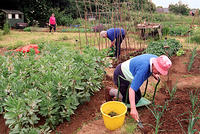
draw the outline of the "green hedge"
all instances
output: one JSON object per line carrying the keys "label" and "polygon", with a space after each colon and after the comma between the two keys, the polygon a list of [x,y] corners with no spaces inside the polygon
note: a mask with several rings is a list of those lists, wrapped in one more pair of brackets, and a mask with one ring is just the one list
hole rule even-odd
{"label": "green hedge", "polygon": [[[86,47],[80,55],[80,51],[70,50],[64,47],[47,44],[39,45],[41,53],[36,57],[33,49],[29,54],[17,53],[14,55],[10,53],[5,56],[0,56],[0,102],[0,114],[4,114],[4,118],[6,119],[6,123],[10,129],[10,133],[30,133],[35,134],[48,132],[61,122],[65,120],[70,120],[70,117],[79,104],[90,100],[90,96],[95,92],[100,90],[102,85],[101,82],[104,75],[104,59],[105,53],[101,52],[94,48]],[[44,125],[39,126],[37,125],[41,117],[46,119]]]}

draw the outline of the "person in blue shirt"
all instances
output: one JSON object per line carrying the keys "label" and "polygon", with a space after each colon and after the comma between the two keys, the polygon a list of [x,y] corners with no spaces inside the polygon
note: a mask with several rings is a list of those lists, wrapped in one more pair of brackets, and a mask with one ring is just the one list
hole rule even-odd
{"label": "person in blue shirt", "polygon": [[100,36],[104,38],[108,38],[111,42],[110,48],[112,48],[114,45],[115,43],[115,57],[116,57],[118,58],[120,54],[121,48],[121,44],[125,37],[125,30],[122,28],[111,28],[106,31],[102,31],[100,32]]}
{"label": "person in blue shirt", "polygon": [[[120,91],[119,98],[124,102],[126,102],[126,93],[128,89],[129,91],[129,94],[128,99],[129,97],[128,103],[130,103],[130,110],[131,108],[130,114],[136,121],[140,119],[139,118],[138,113],[136,109],[136,105],[139,101],[141,97],[141,94],[140,87],[143,83],[146,80],[151,76],[158,80],[160,74],[163,75],[167,75],[170,68],[172,64],[171,60],[166,56],[164,55],[158,56],[151,54],[144,54],[132,58],[122,63],[117,66],[114,72],[114,81],[115,85],[118,85],[118,77],[119,79],[120,85],[119,89]],[[118,90],[113,88],[107,88],[108,93],[111,97],[115,97],[117,96]],[[130,83],[130,87],[129,90],[128,88]]]}

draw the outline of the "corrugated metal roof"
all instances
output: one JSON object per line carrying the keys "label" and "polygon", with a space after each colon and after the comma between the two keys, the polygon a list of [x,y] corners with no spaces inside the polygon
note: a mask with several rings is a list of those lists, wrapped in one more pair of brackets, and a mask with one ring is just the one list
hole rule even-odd
{"label": "corrugated metal roof", "polygon": [[1,9],[1,11],[5,12],[7,14],[25,14],[23,13],[18,10],[7,10]]}

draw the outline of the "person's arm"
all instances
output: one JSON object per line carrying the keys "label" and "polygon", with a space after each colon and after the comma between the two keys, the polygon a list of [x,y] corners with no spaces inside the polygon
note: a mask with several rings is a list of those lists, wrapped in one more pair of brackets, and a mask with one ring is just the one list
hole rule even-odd
{"label": "person's arm", "polygon": [[130,86],[129,91],[129,95],[130,107],[131,109],[130,114],[132,117],[133,118],[137,121],[138,119],[139,121],[139,116],[136,108],[135,99],[135,92]]}
{"label": "person's arm", "polygon": [[115,42],[116,41],[112,41],[110,47],[111,48],[114,46]]}

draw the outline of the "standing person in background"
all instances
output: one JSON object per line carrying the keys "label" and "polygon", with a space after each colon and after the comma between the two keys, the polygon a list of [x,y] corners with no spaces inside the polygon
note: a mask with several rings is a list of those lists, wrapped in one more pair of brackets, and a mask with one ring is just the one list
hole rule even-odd
{"label": "standing person in background", "polygon": [[53,12],[49,20],[50,33],[53,27],[54,31],[55,33],[56,31],[56,23],[55,14]]}
{"label": "standing person in background", "polygon": [[101,31],[100,36],[104,38],[107,38],[112,41],[111,42],[110,48],[114,47],[114,43],[115,45],[115,57],[118,58],[120,54],[121,44],[123,40],[125,37],[125,30],[122,28],[111,28],[106,31]]}

